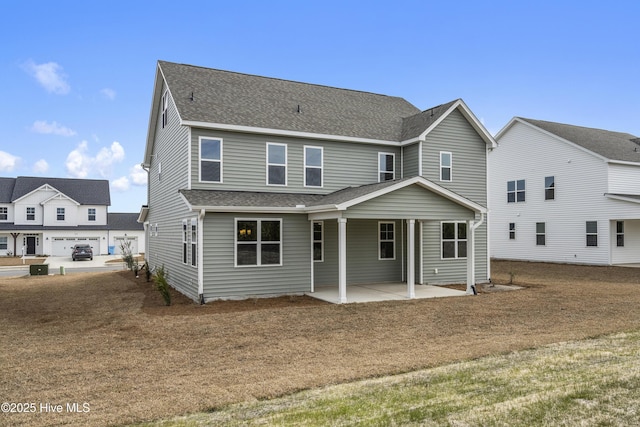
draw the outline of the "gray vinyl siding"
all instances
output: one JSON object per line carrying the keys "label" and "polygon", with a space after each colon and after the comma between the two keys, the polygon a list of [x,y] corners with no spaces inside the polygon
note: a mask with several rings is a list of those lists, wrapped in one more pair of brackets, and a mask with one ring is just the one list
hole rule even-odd
{"label": "gray vinyl siding", "polygon": [[[450,114],[434,129],[426,136],[426,141],[423,145],[423,176],[428,179],[469,199],[484,206],[487,206],[486,173],[486,161],[487,151],[486,144],[474,129],[459,111],[455,110]],[[440,181],[440,151],[452,152],[452,182]]]}
{"label": "gray vinyl siding", "polygon": [[416,143],[411,145],[403,147],[403,178],[413,177],[419,175],[419,150],[420,144]]}
{"label": "gray vinyl siding", "polygon": [[360,218],[385,219],[421,219],[462,220],[473,219],[473,212],[447,199],[417,185],[412,185],[351,207],[343,215],[348,218],[356,217]]}
{"label": "gray vinyl siding", "polygon": [[[443,284],[466,283],[467,275],[467,259],[442,259],[441,254],[441,242],[440,221],[425,221],[422,226],[423,228],[423,279],[424,284]],[[488,281],[487,272],[487,242],[486,221],[475,232],[475,251],[476,282],[480,283]]]}
{"label": "gray vinyl siding", "polygon": [[314,285],[319,286],[329,284],[338,284],[338,223],[336,219],[323,220],[324,230],[324,260],[321,262],[314,262]]}
{"label": "gray vinyl siding", "polygon": [[397,282],[402,281],[402,248],[403,244],[400,221],[393,221],[395,225],[395,260],[379,260],[378,239],[379,232],[377,220],[348,220],[347,225],[347,284],[368,283]]}
{"label": "gray vinyl siding", "polygon": [[[326,194],[350,186],[356,186],[378,182],[378,152],[387,152],[395,154],[396,179],[400,177],[401,159],[399,147],[330,141],[301,139],[254,134],[226,132],[193,128],[191,139],[191,176],[193,189],[205,189],[259,191],[309,193]],[[199,182],[199,136],[219,138],[223,139],[223,183]],[[267,142],[283,144],[287,144],[287,186],[266,186],[266,146]],[[304,187],[304,146],[323,147],[323,187]]]}
{"label": "gray vinyl siding", "polygon": [[[311,258],[310,223],[306,215],[287,214],[283,215],[256,214],[208,213],[204,218],[203,267],[205,300],[222,299],[302,293],[310,291],[311,281]],[[235,222],[236,218],[253,218],[258,219],[273,218],[282,220],[282,266],[253,266],[235,267]]]}
{"label": "gray vinyl siding", "polygon": [[[198,299],[197,268],[182,263],[182,219],[196,217],[195,213],[189,212],[184,202],[178,194],[178,190],[188,186],[188,140],[189,132],[187,127],[180,126],[179,118],[172,102],[169,102],[169,120],[167,126],[162,129],[161,115],[156,126],[156,138],[150,168],[148,185],[149,189],[149,209],[148,221],[151,227],[158,223],[158,236],[148,236],[148,250],[147,259],[153,269],[164,265],[170,285],[193,299]],[[158,172],[161,163],[161,173]]]}

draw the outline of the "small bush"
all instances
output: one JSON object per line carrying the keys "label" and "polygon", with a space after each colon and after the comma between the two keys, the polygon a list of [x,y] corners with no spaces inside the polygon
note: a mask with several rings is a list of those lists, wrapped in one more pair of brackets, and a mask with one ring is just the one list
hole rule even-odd
{"label": "small bush", "polygon": [[154,280],[156,284],[156,287],[161,294],[167,306],[171,306],[171,299],[170,288],[168,282],[168,272],[165,271],[164,264],[160,267],[156,268],[156,272],[155,275]]}
{"label": "small bush", "polygon": [[120,247],[123,261],[125,262],[129,270],[134,270],[134,259],[131,247],[132,245],[131,241],[127,240],[123,240],[120,244]]}

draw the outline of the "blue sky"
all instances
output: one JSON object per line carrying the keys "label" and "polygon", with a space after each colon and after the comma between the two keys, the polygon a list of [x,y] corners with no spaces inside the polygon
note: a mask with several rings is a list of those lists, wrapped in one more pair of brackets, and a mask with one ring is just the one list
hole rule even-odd
{"label": "blue sky", "polygon": [[493,135],[515,115],[630,133],[640,137],[640,41],[637,24],[640,20],[640,2],[627,1],[538,1],[529,3],[512,1],[278,1],[119,1],[23,1],[5,3],[0,18],[0,71],[0,176],[41,176],[110,179],[112,212],[137,212],[146,201],[146,175],[140,168],[145,146],[156,60],[164,60],[403,97],[423,110],[461,97]]}

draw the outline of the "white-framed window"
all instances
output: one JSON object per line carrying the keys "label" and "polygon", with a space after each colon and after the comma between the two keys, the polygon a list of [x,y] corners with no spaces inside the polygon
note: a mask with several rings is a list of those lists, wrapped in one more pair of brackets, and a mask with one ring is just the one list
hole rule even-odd
{"label": "white-framed window", "polygon": [[287,145],[278,143],[267,143],[266,147],[267,151],[266,159],[267,163],[267,175],[266,180],[268,185],[287,186]]}
{"label": "white-framed window", "polygon": [[6,236],[0,236],[0,250],[7,250],[8,248],[8,237]]}
{"label": "white-framed window", "polygon": [[514,223],[509,223],[509,240],[515,240],[516,238],[516,224]]}
{"label": "white-framed window", "polygon": [[452,181],[452,152],[440,152],[440,181]]}
{"label": "white-framed window", "polygon": [[441,222],[441,259],[458,259],[467,257],[467,222]]}
{"label": "white-framed window", "polygon": [[545,200],[554,200],[555,198],[555,177],[553,176],[547,176],[549,177],[545,177]]}
{"label": "white-framed window", "polygon": [[546,223],[544,222],[537,222],[536,225],[536,245],[539,246],[546,246]]}
{"label": "white-framed window", "polygon": [[200,181],[205,182],[222,182],[223,156],[223,140],[218,138],[200,137]]}
{"label": "white-framed window", "polygon": [[182,260],[183,264],[188,264],[189,260],[188,259],[188,222],[186,219],[182,220]]}
{"label": "white-framed window", "polygon": [[197,218],[192,218],[190,222],[191,236],[191,265],[195,267],[197,266],[197,261],[198,257],[197,254],[198,236],[198,232],[197,228],[198,226],[198,222]]}
{"label": "white-framed window", "polygon": [[57,220],[60,221],[64,221],[65,219],[65,208],[63,207],[58,207],[56,211],[57,213]]}
{"label": "white-framed window", "polygon": [[324,221],[313,221],[313,258],[314,262],[320,262],[324,261]]}
{"label": "white-framed window", "polygon": [[304,146],[304,174],[305,172],[304,183],[305,187],[323,187],[323,147]]}
{"label": "white-framed window", "polygon": [[395,222],[382,222],[382,221],[378,223],[379,232],[378,236],[379,242],[379,260],[391,260],[395,259]]}
{"label": "white-framed window", "polygon": [[8,208],[6,207],[0,207],[0,221],[4,221],[8,220]]}
{"label": "white-framed window", "polygon": [[253,266],[273,266],[282,265],[282,219],[249,219],[235,218],[235,263],[236,267]]}
{"label": "white-framed window", "polygon": [[162,99],[162,128],[166,128],[165,127],[168,123],[168,111],[169,97],[169,93],[167,89],[163,94]]}
{"label": "white-framed window", "polygon": [[507,186],[507,203],[525,202],[525,180],[515,180],[513,181],[508,181]]}
{"label": "white-framed window", "polygon": [[598,228],[597,221],[586,221],[586,246],[591,247],[598,247]]}
{"label": "white-framed window", "polygon": [[616,246],[619,247],[624,247],[624,221],[616,221]]}
{"label": "white-framed window", "polygon": [[27,207],[26,210],[26,220],[29,221],[35,221],[35,207]]}
{"label": "white-framed window", "polygon": [[378,152],[378,164],[379,178],[379,182],[389,181],[395,179],[395,153]]}
{"label": "white-framed window", "polygon": [[88,221],[96,221],[96,209],[94,208],[88,208]]}

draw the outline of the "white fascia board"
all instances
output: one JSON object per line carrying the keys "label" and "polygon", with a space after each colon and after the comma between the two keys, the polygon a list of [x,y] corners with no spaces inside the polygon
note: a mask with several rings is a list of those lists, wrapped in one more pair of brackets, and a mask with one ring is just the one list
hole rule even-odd
{"label": "white fascia board", "polygon": [[299,213],[297,214],[307,213],[304,208],[278,207],[269,206],[265,207],[251,206],[199,206],[191,205],[191,209],[194,211],[198,211],[203,210],[207,212],[230,213],[234,212],[243,213],[272,213],[276,214],[287,213]]}
{"label": "white fascia board", "polygon": [[16,203],[27,197],[32,195],[39,191],[44,190],[49,190],[53,191],[57,193],[62,193],[54,187],[49,184],[44,184],[39,187],[12,201],[11,203],[15,204]]}
{"label": "white fascia board", "polygon": [[46,199],[39,203],[43,205],[47,204],[50,201],[54,199],[58,199],[63,198],[68,200],[72,202],[78,206],[82,205],[76,201],[65,194],[61,192],[58,192],[58,193],[47,199]]}
{"label": "white fascia board", "polygon": [[215,123],[195,121],[181,121],[181,125],[201,128],[248,133],[254,133],[271,135],[292,137],[310,139],[316,139],[332,141],[354,142],[400,147],[400,142],[374,139],[315,133],[287,130],[236,125]]}
{"label": "white fascia board", "polygon": [[640,199],[635,198],[631,197],[626,197],[621,195],[609,194],[605,194],[606,197],[610,199],[618,200],[628,202],[639,204],[640,204]]}
{"label": "white fascia board", "polygon": [[627,161],[615,160],[607,160],[607,163],[612,164],[616,164],[632,166],[640,167],[640,163],[636,162]]}
{"label": "white fascia board", "polygon": [[459,108],[463,115],[481,137],[485,142],[488,145],[492,148],[496,148],[497,146],[496,140],[480,122],[467,106],[462,99],[459,99],[428,128],[419,136],[407,142],[409,143],[422,140],[423,142],[425,140],[427,135],[434,129],[447,117],[455,110]]}

